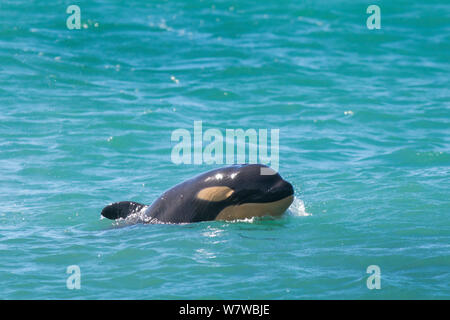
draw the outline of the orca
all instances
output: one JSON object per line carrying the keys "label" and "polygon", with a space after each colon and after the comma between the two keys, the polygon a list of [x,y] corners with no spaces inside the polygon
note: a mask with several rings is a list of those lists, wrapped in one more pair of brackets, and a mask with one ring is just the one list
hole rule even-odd
{"label": "orca", "polygon": [[277,217],[282,215],[292,203],[294,199],[294,190],[292,185],[283,179],[277,172],[262,164],[242,164],[229,166],[209,171],[196,176],[177,185],[165,192],[150,205],[146,205],[129,201],[123,201],[110,204],[102,210],[101,215],[109,219],[125,219],[132,214],[141,213],[146,217],[145,221],[150,221],[154,223],[187,223],[217,220],[235,220],[267,216]]}

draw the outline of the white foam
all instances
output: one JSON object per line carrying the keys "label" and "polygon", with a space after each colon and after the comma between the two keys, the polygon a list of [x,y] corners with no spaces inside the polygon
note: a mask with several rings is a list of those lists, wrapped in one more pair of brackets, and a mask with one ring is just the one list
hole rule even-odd
{"label": "white foam", "polygon": [[146,212],[149,206],[145,206],[140,210],[132,213],[128,215],[125,219],[121,218],[115,220],[115,224],[119,226],[122,225],[130,225],[139,223],[150,224],[167,224],[163,222],[162,222],[157,219],[147,215]]}
{"label": "white foam", "polygon": [[306,211],[304,203],[302,200],[296,197],[295,197],[293,202],[287,211],[291,216],[310,216],[313,214],[306,212]]}
{"label": "white foam", "polygon": [[232,223],[254,223],[256,218],[257,217],[252,217],[250,218],[244,218],[240,219],[228,220],[225,222]]}

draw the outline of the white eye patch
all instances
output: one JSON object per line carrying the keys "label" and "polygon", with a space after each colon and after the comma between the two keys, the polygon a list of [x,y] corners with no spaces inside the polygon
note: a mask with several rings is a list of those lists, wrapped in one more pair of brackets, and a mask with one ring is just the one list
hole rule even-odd
{"label": "white eye patch", "polygon": [[203,200],[209,201],[216,202],[222,201],[230,197],[234,192],[234,190],[228,187],[224,186],[217,186],[215,187],[211,187],[205,188],[201,190],[197,193],[197,198]]}

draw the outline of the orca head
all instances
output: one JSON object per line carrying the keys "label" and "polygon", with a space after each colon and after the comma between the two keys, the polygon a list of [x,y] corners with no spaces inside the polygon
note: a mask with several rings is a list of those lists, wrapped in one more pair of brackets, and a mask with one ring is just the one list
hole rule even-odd
{"label": "orca head", "polygon": [[267,166],[259,164],[245,164],[243,165],[235,165],[209,172],[202,177],[202,188],[197,192],[196,196],[197,200],[212,202],[220,205],[220,210],[217,214],[215,220],[232,220],[266,216],[279,216],[285,212],[292,203],[294,198],[294,191],[292,185],[281,177],[277,172]]}

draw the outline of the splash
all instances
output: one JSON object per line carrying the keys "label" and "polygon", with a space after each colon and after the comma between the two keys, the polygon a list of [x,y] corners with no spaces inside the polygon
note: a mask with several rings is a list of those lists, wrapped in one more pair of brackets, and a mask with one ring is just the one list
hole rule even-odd
{"label": "splash", "polygon": [[306,212],[306,211],[304,203],[302,200],[296,197],[295,197],[293,202],[287,211],[289,215],[294,216],[310,216],[313,214]]}
{"label": "splash", "polygon": [[115,226],[125,226],[132,225],[140,223],[147,224],[171,224],[173,223],[169,223],[163,222],[146,214],[146,210],[147,210],[149,206],[145,206],[140,210],[133,213],[129,215],[125,218],[120,218],[115,220],[114,223]]}

